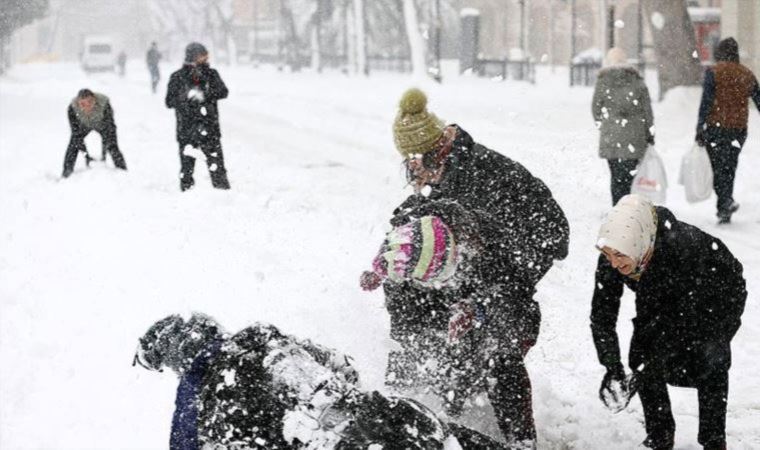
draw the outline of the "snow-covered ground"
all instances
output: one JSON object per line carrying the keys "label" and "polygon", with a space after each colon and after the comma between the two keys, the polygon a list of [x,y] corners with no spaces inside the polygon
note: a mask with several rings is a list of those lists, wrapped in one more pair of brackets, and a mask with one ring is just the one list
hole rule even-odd
{"label": "snow-covered ground", "polygon": [[[467,78],[449,79],[441,85],[383,73],[360,79],[336,74],[285,74],[263,69],[219,68],[232,94],[220,103],[222,134],[233,191],[214,191],[200,162],[193,192],[178,192],[179,161],[174,136],[174,114],[163,106],[163,88],[156,96],[149,93],[148,74],[141,62],[131,61],[124,80],[110,74],[86,76],[74,64],[16,66],[0,83],[0,449],[35,448],[166,448],[176,385],[173,373],[152,373],[130,366],[138,338],[154,320],[174,312],[205,311],[233,331],[259,320],[354,355],[366,388],[382,388],[389,324],[380,293],[363,293],[356,282],[382,239],[391,210],[408,193],[390,131],[398,97],[412,84],[428,91],[431,109],[447,121],[459,123],[481,142],[521,162],[547,183],[571,220],[571,254],[540,283],[538,296],[543,312],[542,334],[528,358],[541,449],[634,449],[644,437],[639,401],[623,413],[612,415],[598,402],[597,391],[603,372],[595,357],[588,320],[597,252],[593,245],[598,224],[609,205],[608,168],[596,155],[597,134],[590,115],[591,88],[567,88],[565,73],[540,72],[537,85]],[[655,106],[658,147],[671,177],[668,205],[678,217],[722,238],[744,264],[750,294],[742,327],[734,341],[727,432],[731,449],[760,449],[760,332],[758,296],[760,289],[760,177],[752,175],[760,164],[760,119],[751,112],[750,135],[741,158],[735,197],[743,204],[730,228],[715,226],[714,200],[690,206],[676,182],[680,158],[692,143],[700,89],[682,89]],[[78,89],[85,86],[109,95],[114,106],[119,140],[130,171],[125,174],[99,165],[87,171],[82,166],[70,179],[58,180],[69,134],[65,108]],[[677,424],[677,449],[697,449],[697,403],[695,390],[671,389]],[[632,295],[627,294],[619,326],[625,354],[633,315]],[[94,134],[86,141],[97,148],[99,140]]]}

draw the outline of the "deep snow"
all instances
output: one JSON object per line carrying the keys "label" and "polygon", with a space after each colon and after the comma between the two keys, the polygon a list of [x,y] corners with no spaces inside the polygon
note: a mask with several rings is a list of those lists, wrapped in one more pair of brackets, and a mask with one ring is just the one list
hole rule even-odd
{"label": "deep snow", "polygon": [[[360,291],[357,277],[369,264],[384,234],[391,209],[408,193],[390,132],[397,100],[404,89],[415,84],[429,93],[431,110],[448,121],[460,124],[480,142],[518,160],[547,183],[571,220],[571,254],[538,285],[543,321],[539,341],[528,358],[541,449],[633,449],[645,438],[638,399],[623,414],[611,415],[596,397],[603,370],[597,363],[588,324],[596,255],[593,245],[598,225],[609,204],[608,169],[596,155],[597,134],[590,113],[591,88],[567,88],[566,73],[540,72],[537,85],[467,78],[449,79],[441,85],[384,73],[356,79],[333,73],[284,74],[264,69],[219,67],[231,93],[220,105],[223,144],[233,190],[212,191],[204,166],[198,162],[195,190],[182,195],[178,186],[179,154],[174,138],[174,113],[162,105],[170,66],[162,67],[162,90],[151,95],[147,71],[140,61],[130,61],[125,80],[109,74],[87,76],[72,64],[16,66],[0,84],[0,448],[166,448],[177,378],[130,367],[138,337],[156,320],[168,314],[196,310],[213,315],[232,332],[258,320],[353,355],[367,389],[381,388],[388,348],[388,320],[380,294]],[[680,89],[655,106],[657,147],[666,164],[671,182],[667,204],[678,217],[722,238],[743,263],[750,293],[742,327],[735,339],[727,429],[730,449],[760,449],[760,330],[757,294],[760,290],[760,178],[753,175],[760,162],[760,122],[756,111],[751,112],[750,135],[741,157],[735,197],[743,204],[730,228],[715,226],[714,199],[689,206],[676,179],[681,157],[693,139],[700,89]],[[64,108],[78,89],[86,86],[112,97],[120,142],[130,172],[123,173],[98,165],[58,181],[69,132]],[[671,388],[679,449],[697,449],[697,391]],[[628,292],[618,325],[625,356],[634,300]],[[86,142],[99,148],[99,139],[93,135]]]}

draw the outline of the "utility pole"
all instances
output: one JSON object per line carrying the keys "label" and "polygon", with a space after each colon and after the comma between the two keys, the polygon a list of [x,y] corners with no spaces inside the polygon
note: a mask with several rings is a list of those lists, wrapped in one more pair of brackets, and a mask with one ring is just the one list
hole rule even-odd
{"label": "utility pole", "polygon": [[520,47],[522,51],[524,58],[527,52],[526,38],[525,25],[526,27],[525,18],[525,0],[519,0],[520,10]]}
{"label": "utility pole", "polygon": [[435,80],[440,83],[442,82],[441,57],[441,32],[442,28],[441,17],[441,4],[440,0],[435,0],[435,52],[436,64],[437,72],[435,76]]}

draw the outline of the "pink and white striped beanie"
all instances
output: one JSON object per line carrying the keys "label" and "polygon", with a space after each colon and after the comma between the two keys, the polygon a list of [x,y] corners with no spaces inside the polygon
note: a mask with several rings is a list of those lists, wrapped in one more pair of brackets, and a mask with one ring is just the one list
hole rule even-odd
{"label": "pink and white striped beanie", "polygon": [[395,228],[389,232],[381,250],[373,262],[373,271],[382,278],[387,278],[395,282],[414,281],[424,284],[431,284],[443,282],[451,278],[455,274],[457,266],[457,246],[453,235],[450,229],[438,216],[425,216],[421,218]]}

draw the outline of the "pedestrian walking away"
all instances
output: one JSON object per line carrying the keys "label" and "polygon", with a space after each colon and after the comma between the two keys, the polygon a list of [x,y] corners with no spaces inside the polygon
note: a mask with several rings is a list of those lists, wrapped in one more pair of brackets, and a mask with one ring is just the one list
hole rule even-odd
{"label": "pedestrian walking away", "polygon": [[[721,241],[692,225],[679,221],[667,208],[654,206],[649,200],[637,195],[629,195],[622,198],[608,215],[598,234],[597,247],[601,252],[597,265],[591,314],[591,330],[599,361],[606,370],[600,390],[600,397],[618,412],[637,391],[643,408],[646,434],[644,446],[659,450],[672,450],[674,443],[675,427],[667,385],[697,388],[699,424],[698,441],[706,450],[726,450],[726,411],[728,399],[728,372],[731,366],[731,341],[739,329],[747,295],[742,265]],[[627,362],[634,374],[626,376],[622,363],[616,326],[624,285],[635,292],[636,314]],[[613,404],[615,397],[626,399],[620,405]]]}
{"label": "pedestrian walking away", "polygon": [[71,131],[71,135],[64,159],[62,176],[66,178],[73,173],[77,157],[80,152],[84,154],[87,166],[93,159],[88,152],[84,142],[85,137],[92,131],[99,133],[102,139],[102,161],[106,161],[106,154],[110,154],[115,167],[123,170],[127,169],[124,158],[118,146],[114,113],[108,97],[85,88],[80,90],[77,95],[68,106],[68,118]]}
{"label": "pedestrian walking away", "polygon": [[636,68],[628,64],[625,52],[616,47],[609,50],[605,59],[605,67],[599,71],[592,102],[592,115],[600,131],[599,156],[607,160],[610,172],[610,187],[613,206],[623,196],[631,193],[631,187],[638,164],[643,157],[649,145],[654,145],[654,136],[653,117],[649,92],[644,80]]}
{"label": "pedestrian walking away", "polygon": [[165,102],[167,107],[175,110],[177,123],[176,130],[176,137],[179,144],[180,172],[180,187],[182,191],[190,189],[194,184],[193,174],[196,158],[200,156],[206,160],[213,186],[218,189],[230,189],[222,150],[218,108],[217,101],[228,97],[228,89],[216,70],[210,67],[208,61],[209,55],[205,47],[197,42],[187,46],[183,67],[172,74],[169,81]]}
{"label": "pedestrian walking away", "polygon": [[713,184],[717,199],[717,214],[720,224],[729,224],[732,216],[739,208],[739,204],[734,199],[733,194],[739,155],[746,140],[750,97],[760,112],[760,86],[754,74],[740,62],[738,42],[730,37],[719,42],[715,54],[716,64],[705,72],[695,140],[699,146],[706,147],[713,169]]}

